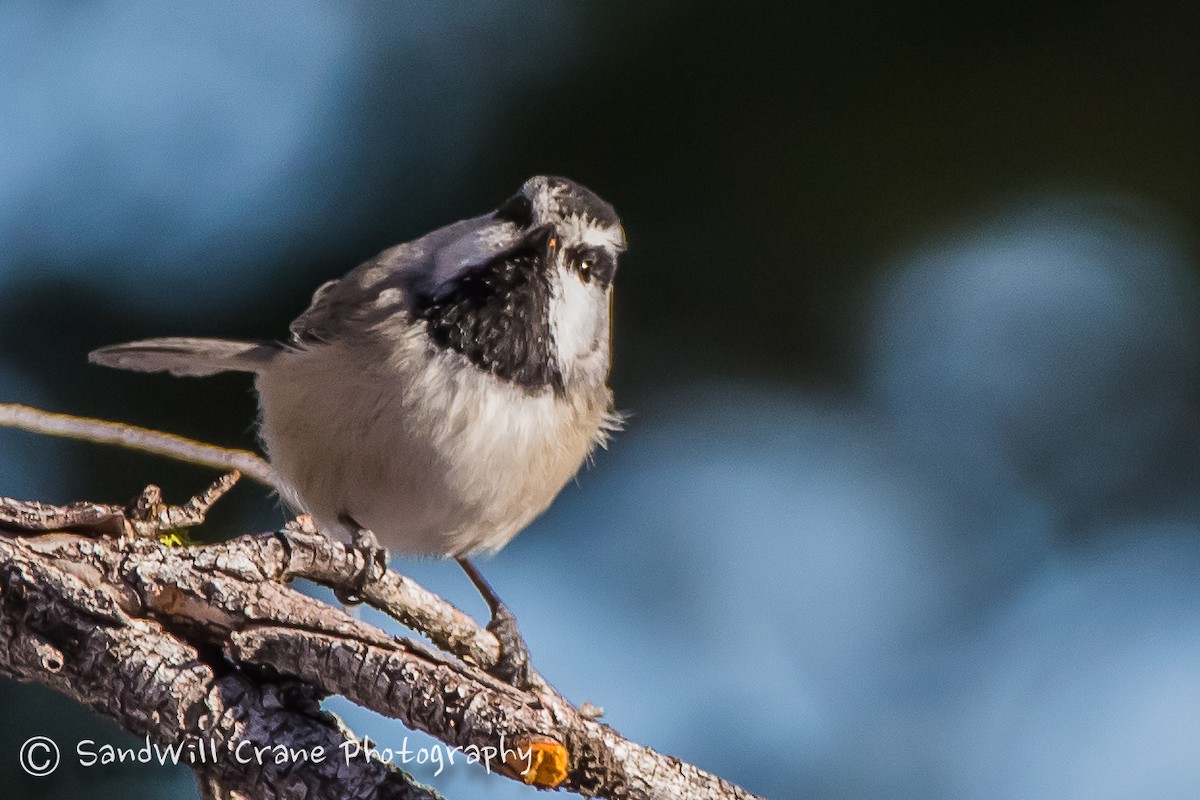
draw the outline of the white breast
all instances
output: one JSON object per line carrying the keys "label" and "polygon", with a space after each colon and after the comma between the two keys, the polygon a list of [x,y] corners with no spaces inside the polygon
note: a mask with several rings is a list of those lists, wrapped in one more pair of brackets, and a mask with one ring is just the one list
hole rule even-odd
{"label": "white breast", "polygon": [[336,520],[344,513],[376,534],[384,546],[395,552],[458,555],[500,548],[545,509],[576,472],[610,423],[610,394],[603,382],[571,390],[566,400],[548,389],[535,394],[483,372],[454,352],[431,351],[417,329],[394,327],[389,345],[376,348],[330,344],[282,355],[257,381],[261,408],[261,435],[275,470],[287,485],[284,498],[297,509],[311,513],[324,530],[348,533]]}

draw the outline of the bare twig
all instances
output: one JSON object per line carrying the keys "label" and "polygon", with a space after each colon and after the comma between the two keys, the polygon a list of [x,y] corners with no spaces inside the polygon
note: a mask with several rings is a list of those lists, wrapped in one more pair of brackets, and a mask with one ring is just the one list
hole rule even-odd
{"label": "bare twig", "polygon": [[268,462],[250,451],[218,447],[179,436],[127,424],[49,412],[23,405],[0,403],[0,426],[19,428],[27,431],[104,444],[116,445],[225,471],[237,471],[270,488],[276,488],[275,478]]}

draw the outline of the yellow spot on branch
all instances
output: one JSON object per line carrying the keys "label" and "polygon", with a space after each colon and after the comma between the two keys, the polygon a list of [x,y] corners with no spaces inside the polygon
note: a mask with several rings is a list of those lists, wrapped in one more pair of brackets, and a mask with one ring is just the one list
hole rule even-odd
{"label": "yellow spot on branch", "polygon": [[[569,753],[566,747],[560,743],[548,738],[540,737],[519,740],[516,751],[506,750],[504,763],[518,779],[527,784],[546,789],[554,789],[565,780],[568,773]],[[528,761],[524,758],[529,755]]]}
{"label": "yellow spot on branch", "polygon": [[163,532],[159,535],[158,539],[161,544],[168,547],[186,547],[193,546],[195,543],[192,538],[185,529],[176,529]]}

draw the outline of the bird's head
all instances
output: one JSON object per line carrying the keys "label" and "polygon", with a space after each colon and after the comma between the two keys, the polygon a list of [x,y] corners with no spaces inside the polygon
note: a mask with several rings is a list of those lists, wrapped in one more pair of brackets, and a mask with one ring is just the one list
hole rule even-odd
{"label": "bird's head", "polygon": [[417,295],[417,309],[434,341],[461,353],[477,366],[533,391],[551,388],[562,394],[572,385],[604,383],[609,365],[610,299],[619,256],[626,246],[624,231],[611,205],[586,188],[564,178],[539,176],[527,180],[520,190],[490,214],[451,225],[426,237],[431,264]]}
{"label": "bird's head", "polygon": [[626,248],[624,231],[612,206],[587,188],[564,178],[536,176],[525,183],[519,192],[503,204],[495,213],[495,217],[513,223],[529,233],[543,231],[549,236],[550,254],[557,265],[575,273],[583,284],[595,282],[599,288],[609,288],[615,276],[618,255]]}

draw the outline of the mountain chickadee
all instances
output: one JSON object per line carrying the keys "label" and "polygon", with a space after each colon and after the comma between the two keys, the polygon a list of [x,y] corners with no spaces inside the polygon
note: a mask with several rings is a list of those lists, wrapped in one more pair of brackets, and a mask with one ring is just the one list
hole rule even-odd
{"label": "mountain chickadee", "polygon": [[228,371],[253,372],[260,403],[260,433],[282,497],[295,510],[311,514],[321,529],[347,537],[379,557],[379,542],[394,552],[456,557],[490,605],[503,656],[496,672],[520,684],[527,680],[528,656],[509,611],[465,557],[499,549],[547,508],[593,450],[619,424],[607,382],[610,366],[610,299],[619,256],[626,238],[612,207],[588,189],[563,178],[537,176],[493,213],[457,222],[387,250],[317,290],[309,308],[292,323],[287,342],[246,342],[199,338],[161,338],[115,345],[91,352],[90,361],[110,367],[183,376],[206,376]]}

